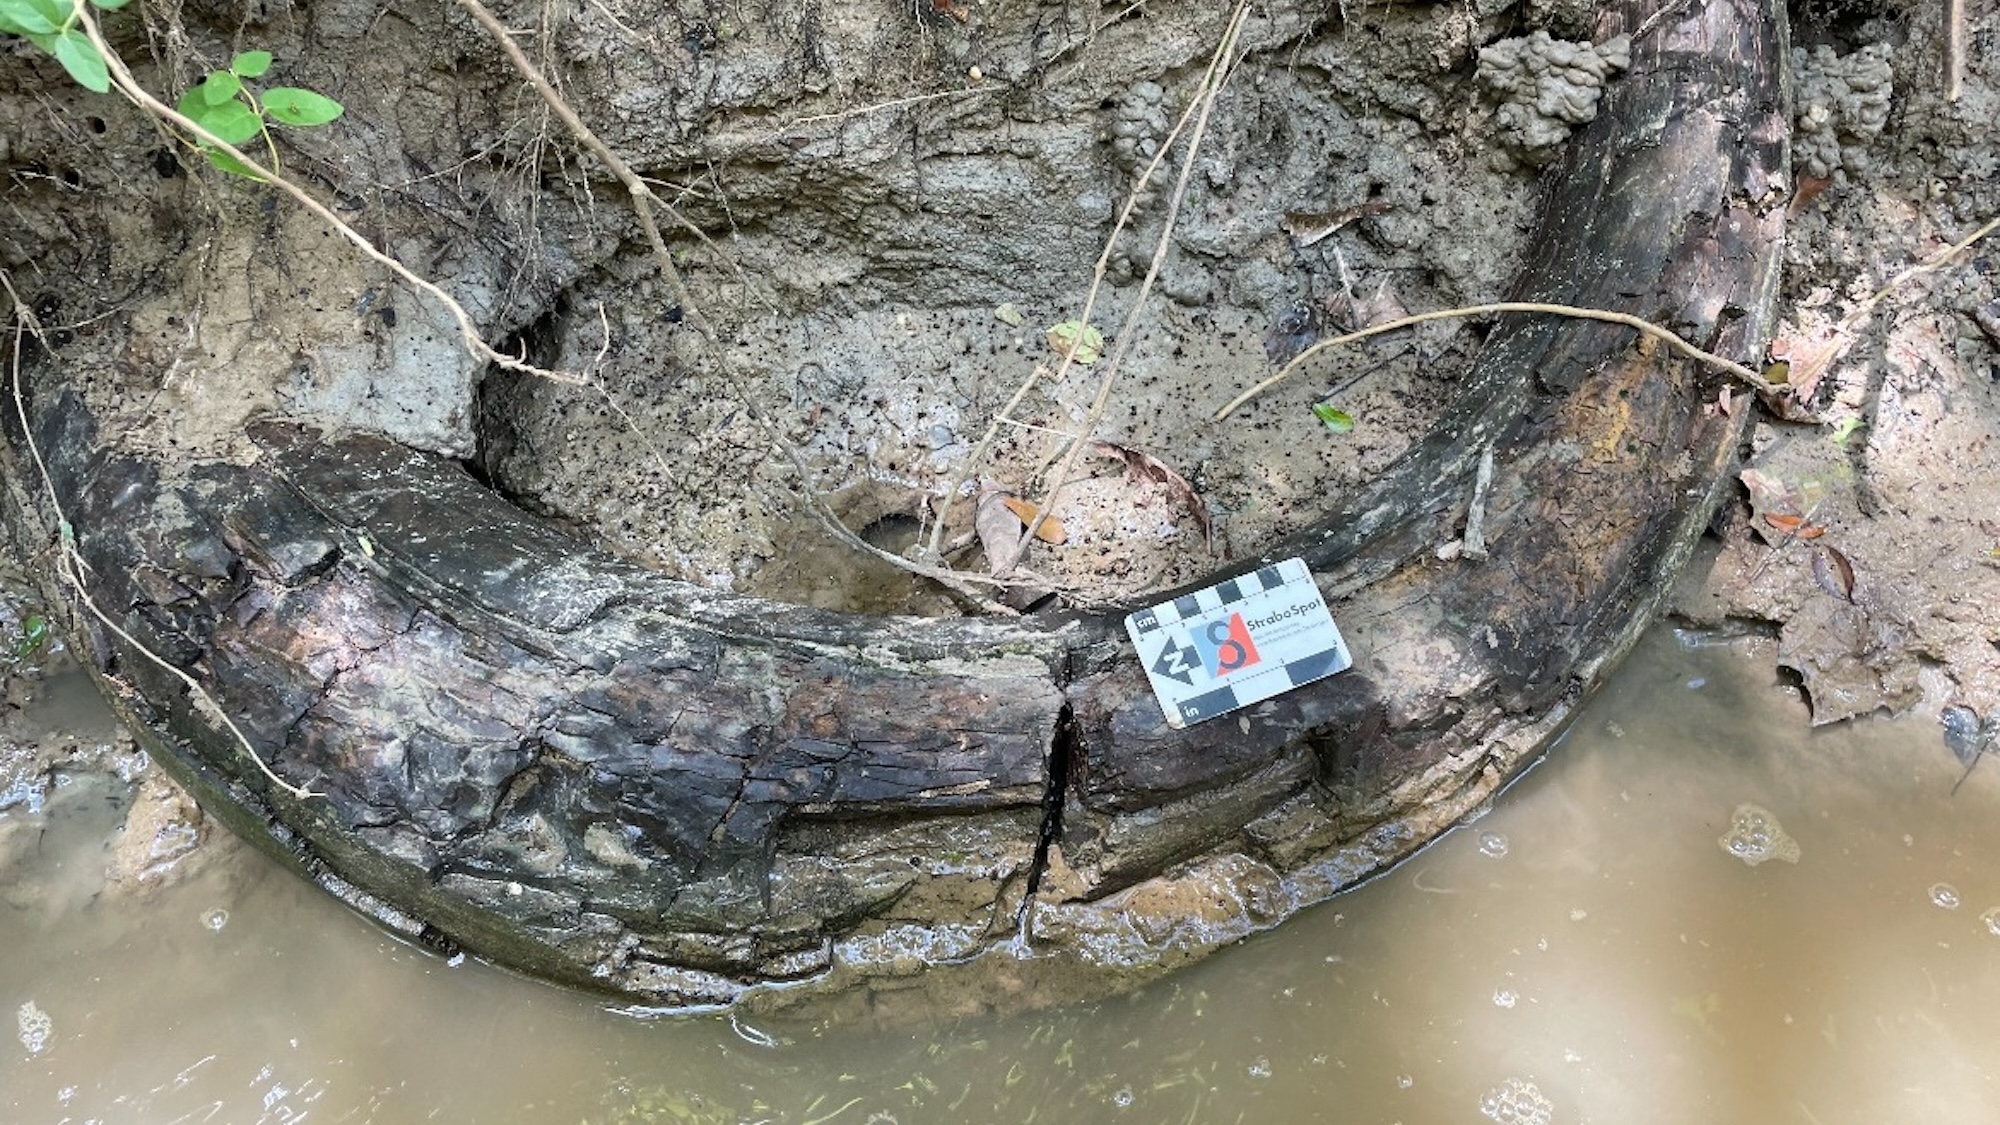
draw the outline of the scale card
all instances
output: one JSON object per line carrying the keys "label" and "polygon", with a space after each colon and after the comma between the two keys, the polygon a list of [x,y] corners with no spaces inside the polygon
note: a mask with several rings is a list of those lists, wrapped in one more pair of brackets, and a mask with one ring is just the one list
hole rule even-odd
{"label": "scale card", "polygon": [[1128,615],[1126,626],[1170,727],[1177,729],[1239,709],[1352,667],[1352,658],[1303,559],[1293,558]]}

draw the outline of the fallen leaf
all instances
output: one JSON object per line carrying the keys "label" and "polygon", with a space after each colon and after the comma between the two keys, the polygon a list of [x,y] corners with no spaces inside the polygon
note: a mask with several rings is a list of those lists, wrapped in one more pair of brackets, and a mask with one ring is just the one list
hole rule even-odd
{"label": "fallen leaf", "polygon": [[1753,510],[1761,513],[1767,510],[1789,508],[1796,510],[1799,504],[1799,495],[1779,478],[1754,468],[1741,470],[1739,478],[1747,489]]}
{"label": "fallen leaf", "polygon": [[[1024,527],[1033,524],[1039,511],[1037,507],[1012,495],[1000,494],[1001,501],[1018,519]],[[1060,520],[1052,515],[1042,521],[1036,531],[1036,538],[1052,545],[1062,545],[1068,538]]]}
{"label": "fallen leaf", "polygon": [[1802,516],[1774,512],[1765,514],[1764,518],[1767,524],[1778,530],[1786,536],[1809,540],[1818,538],[1824,534],[1825,528],[1805,522]]}
{"label": "fallen leaf", "polygon": [[1331,431],[1337,434],[1344,434],[1352,431],[1355,426],[1355,419],[1346,412],[1326,403],[1313,404],[1312,410],[1315,416]]}
{"label": "fallen leaf", "polygon": [[1813,566],[1815,579],[1825,591],[1852,604],[1854,600],[1855,573],[1851,564],[1844,554],[1834,547],[1824,545],[1819,553],[1815,554]]}
{"label": "fallen leaf", "polygon": [[1021,541],[1022,523],[1006,503],[1003,493],[992,491],[981,496],[975,511],[974,528],[987,558],[989,573],[1002,577],[1011,571],[1019,561],[1023,548]]}
{"label": "fallen leaf", "polygon": [[1372,201],[1330,212],[1288,213],[1284,219],[1284,227],[1298,249],[1305,249],[1323,240],[1357,219],[1390,211],[1390,205],[1382,201]]}
{"label": "fallen leaf", "polygon": [[1111,442],[1098,440],[1091,443],[1092,451],[1123,461],[1128,472],[1164,486],[1189,509],[1211,553],[1214,549],[1213,529],[1206,503],[1187,480],[1164,463],[1150,454]]}
{"label": "fallen leaf", "polygon": [[1797,177],[1793,195],[1788,207],[1789,216],[1797,216],[1813,203],[1817,197],[1829,187],[1833,181],[1830,177],[1802,176]]}
{"label": "fallen leaf", "polygon": [[1310,346],[1319,338],[1321,323],[1317,310],[1302,302],[1296,302],[1286,314],[1278,318],[1267,333],[1264,344],[1267,359],[1274,366],[1282,366]]}
{"label": "fallen leaf", "polygon": [[1095,363],[1101,355],[1104,342],[1101,332],[1093,326],[1073,320],[1059,323],[1046,329],[1046,341],[1058,354],[1069,357],[1076,363],[1087,366]]}
{"label": "fallen leaf", "polygon": [[1850,342],[1846,336],[1836,331],[1822,338],[1788,338],[1774,341],[1769,350],[1773,361],[1766,374],[1767,381],[1778,384],[1782,391],[1777,394],[1764,394],[1765,404],[1782,419],[1789,421],[1812,422],[1817,420],[1810,405],[1820,383]]}
{"label": "fallen leaf", "polygon": [[1384,280],[1378,284],[1376,291],[1372,296],[1358,299],[1353,304],[1354,314],[1360,328],[1367,328],[1406,318],[1410,315],[1407,308],[1390,288],[1388,282]]}

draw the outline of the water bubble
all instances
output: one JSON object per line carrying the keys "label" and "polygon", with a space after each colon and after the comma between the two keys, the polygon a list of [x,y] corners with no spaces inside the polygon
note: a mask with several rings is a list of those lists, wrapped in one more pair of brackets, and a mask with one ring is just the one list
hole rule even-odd
{"label": "water bubble", "polygon": [[1980,915],[1980,919],[1990,934],[2000,938],[2000,906],[1995,906],[1987,910]]}
{"label": "water bubble", "polygon": [[1506,836],[1500,833],[1490,831],[1481,834],[1479,838],[1479,850],[1485,856],[1496,859],[1505,857],[1509,849],[1509,842]]}
{"label": "water bubble", "polygon": [[1399,1089],[1411,1089],[1414,1085],[1414,1080],[1413,1076],[1406,1074],[1398,1075],[1397,1082]]}
{"label": "water bubble", "polygon": [[1505,1009],[1512,1009],[1518,1002],[1518,994],[1510,989],[1502,988],[1495,991],[1493,995],[1493,1003],[1498,1007]]}
{"label": "water bubble", "polygon": [[1267,1059],[1261,1056],[1251,1062],[1248,1068],[1249,1075],[1254,1078],[1269,1078],[1272,1074],[1271,1065]]}
{"label": "water bubble", "polygon": [[1928,890],[1929,897],[1933,904],[1941,908],[1949,910],[1956,910],[1961,904],[1961,897],[1956,888],[1947,883],[1940,882],[1931,886]]}
{"label": "water bubble", "polygon": [[30,1054],[39,1054],[46,1048],[52,1034],[52,1019],[31,999],[20,1005],[17,1011],[18,1039]]}
{"label": "water bubble", "polygon": [[1508,1077],[1501,1086],[1487,1092],[1480,1102],[1481,1114],[1501,1125],[1549,1125],[1553,1116],[1553,1106],[1533,1083],[1518,1077]]}
{"label": "water bubble", "polygon": [[204,927],[212,931],[220,931],[226,926],[229,920],[229,914],[227,910],[220,908],[213,908],[204,913],[201,920]]}
{"label": "water bubble", "polygon": [[1700,690],[1706,686],[1706,677],[1697,676],[1689,679],[1686,683],[1688,690]]}
{"label": "water bubble", "polygon": [[1798,862],[1801,853],[1797,842],[1786,833],[1774,814],[1757,805],[1745,803],[1738,806],[1733,813],[1730,828],[1718,841],[1724,851],[1753,867],[1771,859],[1792,863]]}
{"label": "water bubble", "polygon": [[1114,1105],[1121,1109],[1130,1107],[1135,1102],[1135,1096],[1130,1086],[1126,1085],[1121,1087],[1112,1094],[1110,1099]]}

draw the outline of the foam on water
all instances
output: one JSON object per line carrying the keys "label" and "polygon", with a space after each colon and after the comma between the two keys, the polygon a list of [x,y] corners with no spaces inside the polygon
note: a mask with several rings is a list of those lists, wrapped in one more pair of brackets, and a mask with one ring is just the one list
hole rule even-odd
{"label": "foam on water", "polygon": [[1481,1114],[1502,1125],[1549,1125],[1553,1118],[1553,1105],[1532,1081],[1515,1076],[1507,1078],[1500,1086],[1487,1092],[1480,1104]]}
{"label": "foam on water", "polygon": [[1733,813],[1730,828],[1717,840],[1724,851],[1753,867],[1773,858],[1789,863],[1797,863],[1801,855],[1799,845],[1784,829],[1775,815],[1763,807],[1748,802],[1737,806]]}
{"label": "foam on water", "polygon": [[52,1034],[52,1019],[31,999],[22,1003],[17,1010],[18,1039],[30,1054],[39,1054],[46,1049]]}

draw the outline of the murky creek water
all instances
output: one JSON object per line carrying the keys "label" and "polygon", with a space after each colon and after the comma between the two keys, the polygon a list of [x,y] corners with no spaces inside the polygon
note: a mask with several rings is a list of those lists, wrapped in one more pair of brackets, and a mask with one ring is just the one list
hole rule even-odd
{"label": "murky creek water", "polygon": [[[1547,762],[1501,797],[1496,808],[1382,879],[1137,995],[1081,1008],[913,1031],[748,1026],[722,1017],[650,1022],[469,962],[454,965],[388,938],[303,883],[245,851],[143,901],[100,896],[105,835],[118,816],[105,783],[60,788],[40,812],[5,811],[40,834],[31,858],[0,874],[0,1019],[20,1032],[0,1047],[0,1119],[10,1123],[491,1122],[1240,1122],[1969,1122],[2000,1120],[2000,762],[1983,766],[1951,797],[1960,770],[1926,717],[1806,732],[1797,699],[1745,654],[1755,641],[1693,646],[1657,629]],[[61,722],[103,726],[68,696]],[[1761,825],[1731,822],[1746,803],[1764,811]]]}

